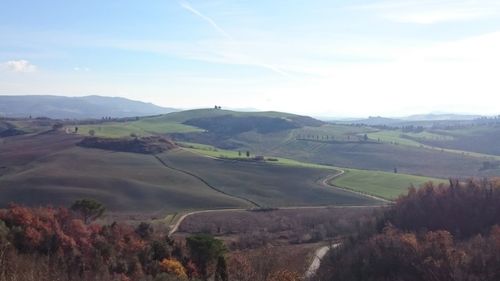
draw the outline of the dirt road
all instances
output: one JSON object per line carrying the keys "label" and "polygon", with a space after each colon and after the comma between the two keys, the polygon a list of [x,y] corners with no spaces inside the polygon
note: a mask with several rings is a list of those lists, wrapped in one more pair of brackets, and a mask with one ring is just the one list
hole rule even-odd
{"label": "dirt road", "polygon": [[313,260],[310,265],[304,276],[304,280],[308,280],[313,277],[314,277],[321,264],[321,261],[329,251],[334,249],[340,245],[340,243],[339,243],[328,246],[324,246],[316,250],[315,254],[314,255]]}
{"label": "dirt road", "polygon": [[351,192],[359,195],[380,201],[386,204],[392,204],[393,202],[383,198],[376,196],[356,191],[349,189],[344,188],[330,184],[329,183],[333,180],[345,174],[345,171],[341,169],[337,168],[336,169],[339,170],[339,173],[332,175],[331,175],[327,177],[321,181],[320,182],[323,186],[331,188],[335,188]]}

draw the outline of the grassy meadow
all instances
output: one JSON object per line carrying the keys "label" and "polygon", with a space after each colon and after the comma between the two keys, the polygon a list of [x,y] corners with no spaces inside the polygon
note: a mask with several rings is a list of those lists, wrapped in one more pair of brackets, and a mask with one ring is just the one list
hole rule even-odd
{"label": "grassy meadow", "polygon": [[[204,109],[180,112],[123,122],[105,122],[98,124],[78,125],[78,134],[69,134],[62,131],[5,138],[1,141],[0,163],[0,187],[0,204],[16,201],[28,204],[45,204],[49,202],[66,205],[78,198],[89,197],[101,200],[112,210],[138,212],[161,210],[171,213],[197,209],[245,208],[257,205],[263,207],[335,205],[372,205],[380,202],[347,190],[364,193],[391,200],[406,192],[410,185],[418,186],[428,181],[443,182],[440,178],[496,175],[499,171],[493,162],[487,170],[481,170],[485,161],[495,161],[500,157],[469,150],[460,150],[488,132],[482,128],[447,130],[425,130],[419,133],[404,133],[400,130],[383,130],[367,126],[328,124],[306,117],[276,112],[235,112],[223,110]],[[171,134],[182,149],[159,154],[160,162],[155,156],[82,148],[75,145],[93,129],[96,136],[116,138],[134,135],[142,136]],[[238,119],[225,119],[229,115],[243,118],[248,126],[246,117],[291,119],[299,128],[260,131],[253,126],[247,131],[229,131],[219,134],[182,123],[196,118],[224,117],[223,122],[239,127]],[[345,174],[334,179],[331,184],[344,189],[330,188],[321,184],[324,179],[340,172],[344,170]],[[29,130],[32,121],[18,120],[16,126]],[[37,128],[50,128],[50,123],[37,123]],[[68,123],[65,127],[69,133],[75,128]],[[252,160],[256,156],[264,156],[264,161]],[[436,147],[440,143],[447,143],[448,147]],[[399,173],[393,173],[395,167]]]}
{"label": "grassy meadow", "polygon": [[[346,171],[343,175],[331,181],[330,184],[339,187],[379,197],[390,200],[394,199],[407,192],[408,188],[412,185],[418,187],[423,184],[430,181],[437,183],[443,183],[448,181],[442,179],[405,174],[376,171],[354,169],[338,168],[326,165],[312,164],[284,158],[274,158],[279,161],[272,161],[267,163],[279,165],[286,165],[298,167],[305,167],[330,170],[332,174],[338,173],[342,170]],[[217,157],[229,159],[233,159],[246,160],[247,158],[244,151],[240,154],[236,151],[218,149],[212,146],[190,143],[183,143],[184,149],[192,152],[211,157]]]}
{"label": "grassy meadow", "polygon": [[263,207],[301,206],[324,205],[371,205],[380,203],[375,200],[350,192],[322,185],[321,181],[332,174],[337,172],[336,170],[312,167],[285,165],[277,165],[264,162],[243,161],[227,159],[217,159],[201,156],[186,150],[177,150],[158,155],[173,168],[189,172],[199,177],[227,194],[251,200]]}
{"label": "grassy meadow", "polygon": [[[95,136],[102,137],[116,138],[123,137],[127,137],[133,134],[140,136],[148,136],[158,134],[178,133],[201,132],[201,129],[180,123],[170,122],[150,122],[143,120],[137,120],[139,121],[123,122],[114,122],[91,125],[78,125],[78,133],[82,135],[88,135],[91,130],[95,131]],[[67,127],[72,131],[74,126]]]}
{"label": "grassy meadow", "polygon": [[383,198],[389,200],[395,199],[401,195],[406,194],[410,186],[418,187],[425,183],[431,181],[438,184],[447,182],[447,180],[441,179],[410,175],[406,174],[392,173],[377,171],[350,169],[346,169],[343,175],[330,181],[330,184],[339,187]]}
{"label": "grassy meadow", "polygon": [[99,200],[111,211],[130,212],[172,212],[193,209],[241,208],[251,207],[246,201],[222,194],[206,186],[203,182],[184,173],[170,169],[162,165],[154,156],[134,153],[112,152],[104,150],[83,148],[74,145],[78,140],[77,135],[55,134],[47,134],[34,137],[17,137],[4,142],[0,151],[0,162],[4,167],[0,172],[0,205],[5,206],[11,202],[32,205],[43,205],[68,206],[77,199],[92,198]]}

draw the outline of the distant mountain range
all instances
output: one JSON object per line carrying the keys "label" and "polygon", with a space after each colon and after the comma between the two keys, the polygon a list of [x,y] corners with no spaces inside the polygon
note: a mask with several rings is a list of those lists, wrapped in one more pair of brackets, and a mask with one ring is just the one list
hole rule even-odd
{"label": "distant mountain range", "polygon": [[412,115],[407,117],[401,118],[400,119],[408,121],[436,121],[447,120],[451,121],[454,120],[472,120],[483,117],[484,116],[478,115],[461,114],[439,113],[432,113],[430,114],[426,114]]}
{"label": "distant mountain range", "polygon": [[425,114],[413,115],[404,117],[390,118],[377,116],[363,119],[355,119],[333,120],[332,121],[337,123],[352,124],[362,124],[375,126],[378,125],[409,125],[415,122],[421,122],[444,121],[469,121],[477,119],[484,116],[478,115],[454,114],[443,113],[443,114],[433,114]]}
{"label": "distant mountain range", "polygon": [[116,118],[155,115],[173,112],[178,110],[171,108],[165,108],[149,103],[131,100],[119,97],[90,96],[78,97],[71,97],[44,95],[0,96],[0,116],[11,117],[45,117],[61,119],[80,119],[110,117]]}

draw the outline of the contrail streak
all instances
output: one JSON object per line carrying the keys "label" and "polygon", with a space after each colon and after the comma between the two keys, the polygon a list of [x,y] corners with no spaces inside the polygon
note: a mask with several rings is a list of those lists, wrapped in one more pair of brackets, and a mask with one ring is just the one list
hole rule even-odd
{"label": "contrail streak", "polygon": [[214,21],[214,20],[207,16],[203,14],[191,6],[188,2],[184,1],[180,1],[179,3],[182,7],[190,12],[195,15],[199,17],[210,24],[215,30],[225,37],[231,39],[231,36]]}

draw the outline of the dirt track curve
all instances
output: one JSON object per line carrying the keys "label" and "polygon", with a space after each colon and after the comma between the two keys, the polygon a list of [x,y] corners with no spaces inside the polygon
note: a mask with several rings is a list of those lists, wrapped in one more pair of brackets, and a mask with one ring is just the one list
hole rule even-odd
{"label": "dirt track curve", "polygon": [[[329,246],[323,246],[315,251],[313,259],[304,276],[305,280],[312,278],[320,267],[321,261],[328,252],[329,251],[339,246],[340,243]],[[383,202],[385,204],[379,206],[381,207],[392,202],[382,198],[343,188],[329,184],[333,180],[345,174],[345,171],[337,168],[339,172],[328,176],[318,182],[326,188],[334,188],[350,192]],[[261,206],[259,204],[249,199],[229,194],[213,186],[201,177],[188,171],[182,170],[169,165],[159,157],[155,155],[154,157],[163,165],[168,168],[181,172],[196,178],[202,182],[208,187],[216,191],[229,196],[243,200],[258,208]],[[178,231],[179,228],[183,221],[188,217],[196,214],[212,212],[227,212],[242,211],[249,210],[246,208],[233,208],[231,209],[218,209],[194,211],[183,214],[170,229],[168,236],[171,236]],[[377,207],[375,206],[298,206],[296,207],[288,207],[276,208],[279,209],[296,209],[341,208],[354,208]]]}

